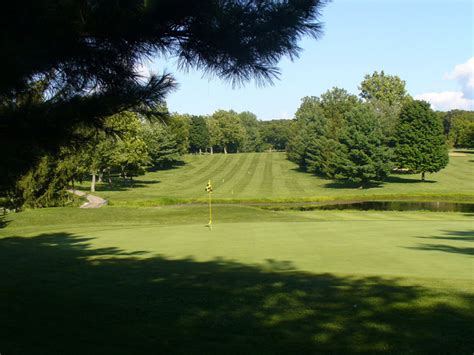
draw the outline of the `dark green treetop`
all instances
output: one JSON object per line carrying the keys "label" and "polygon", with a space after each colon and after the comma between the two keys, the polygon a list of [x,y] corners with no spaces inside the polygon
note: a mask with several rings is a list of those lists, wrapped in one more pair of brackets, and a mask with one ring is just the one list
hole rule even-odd
{"label": "dark green treetop", "polygon": [[339,140],[340,147],[335,158],[336,170],[336,177],[347,179],[358,184],[362,187],[367,187],[373,182],[381,182],[388,176],[391,170],[391,161],[392,155],[390,149],[383,144],[384,140],[383,132],[380,124],[374,113],[367,105],[356,107],[345,115],[346,124]]}
{"label": "dark green treetop", "polygon": [[448,151],[445,139],[442,121],[431,109],[429,103],[422,101],[414,100],[405,104],[402,108],[396,130],[396,144],[395,148],[396,162],[400,168],[406,168],[415,173],[421,173],[424,181],[426,171],[432,173],[440,170],[447,166],[448,162]]}

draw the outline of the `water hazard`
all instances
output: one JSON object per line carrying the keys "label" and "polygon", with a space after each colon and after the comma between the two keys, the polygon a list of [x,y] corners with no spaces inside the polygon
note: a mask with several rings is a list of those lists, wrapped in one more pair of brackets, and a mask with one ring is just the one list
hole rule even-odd
{"label": "water hazard", "polygon": [[322,204],[305,204],[295,205],[275,206],[267,207],[268,209],[277,210],[294,210],[301,211],[324,210],[355,210],[368,211],[372,210],[381,211],[423,211],[446,212],[451,212],[474,213],[474,203],[439,202],[398,201],[355,201],[351,202]]}

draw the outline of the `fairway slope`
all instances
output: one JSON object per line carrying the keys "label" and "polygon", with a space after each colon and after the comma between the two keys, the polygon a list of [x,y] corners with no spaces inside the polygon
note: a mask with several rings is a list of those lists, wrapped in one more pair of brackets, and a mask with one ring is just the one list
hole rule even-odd
{"label": "fairway slope", "polygon": [[[427,182],[420,181],[420,175],[391,175],[385,183],[366,189],[359,189],[355,186],[346,182],[330,180],[299,171],[295,164],[287,160],[285,153],[274,152],[270,153],[254,153],[201,155],[187,155],[184,160],[185,164],[174,169],[152,172],[136,178],[131,186],[118,181],[113,186],[103,183],[97,186],[97,194],[109,200],[113,206],[153,206],[167,204],[198,202],[205,202],[207,198],[204,188],[210,178],[214,187],[213,197],[216,202],[232,202],[237,203],[260,202],[315,201],[362,199],[408,199],[431,200],[459,200],[474,201],[474,183],[470,177],[474,173],[471,155],[453,156],[447,168],[436,174],[427,174]],[[81,187],[87,189],[87,184]]]}

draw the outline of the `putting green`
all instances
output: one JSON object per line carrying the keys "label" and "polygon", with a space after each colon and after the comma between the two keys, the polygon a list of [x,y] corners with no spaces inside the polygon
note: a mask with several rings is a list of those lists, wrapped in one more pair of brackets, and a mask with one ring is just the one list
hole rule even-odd
{"label": "putting green", "polygon": [[97,248],[119,247],[128,252],[136,252],[143,251],[142,258],[157,255],[170,259],[192,258],[197,261],[207,261],[223,259],[270,268],[305,271],[316,273],[323,273],[375,275],[422,278],[432,278],[441,281],[465,280],[467,286],[473,282],[473,250],[471,246],[474,236],[468,233],[473,223],[469,221],[371,221],[357,220],[349,223],[341,221],[285,223],[272,222],[252,223],[227,223],[214,225],[212,232],[202,225],[160,226],[139,227],[115,229],[86,233],[90,247]]}

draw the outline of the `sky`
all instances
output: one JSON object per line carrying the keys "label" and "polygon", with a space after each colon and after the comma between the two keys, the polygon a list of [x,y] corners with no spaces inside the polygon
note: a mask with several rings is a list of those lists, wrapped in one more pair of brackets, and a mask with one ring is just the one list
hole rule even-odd
{"label": "sky", "polygon": [[405,80],[408,93],[416,98],[428,101],[435,110],[465,109],[474,110],[474,0],[334,0],[324,8],[321,20],[324,24],[324,35],[320,40],[304,39],[299,43],[303,50],[299,58],[292,62],[285,58],[280,63],[281,77],[273,86],[258,87],[252,82],[241,88],[233,89],[231,85],[216,78],[203,77],[203,73],[198,71],[180,72],[172,58],[159,60],[147,65],[151,71],[159,73],[166,71],[173,73],[179,85],[178,89],[167,97],[169,111],[199,115],[211,114],[218,109],[254,112],[260,120],[292,118],[304,96],[318,96],[334,86],[340,87],[358,95],[358,86],[366,74],[384,70],[386,74],[397,75]]}

